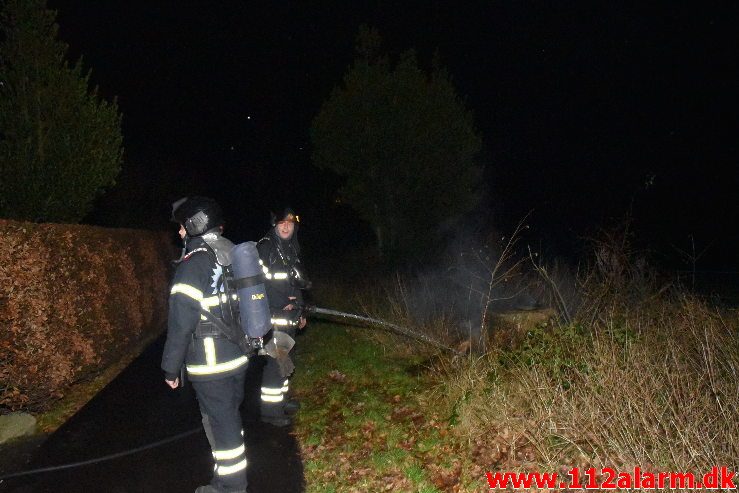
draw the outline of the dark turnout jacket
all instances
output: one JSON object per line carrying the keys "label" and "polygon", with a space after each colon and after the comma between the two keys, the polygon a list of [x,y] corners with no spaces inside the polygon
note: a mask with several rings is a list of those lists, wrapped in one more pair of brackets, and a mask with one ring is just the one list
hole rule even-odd
{"label": "dark turnout jacket", "polygon": [[[300,250],[296,238],[297,230],[290,240],[281,240],[273,228],[257,243],[257,249],[264,268],[266,280],[266,290],[271,310],[275,312],[281,310],[290,303],[302,303],[303,297],[300,289],[292,285],[290,277],[291,268],[295,268],[302,273],[302,267],[299,257]],[[296,300],[290,300],[293,296]]]}
{"label": "dark turnout jacket", "polygon": [[174,380],[179,374],[181,366],[185,363],[189,379],[193,381],[207,381],[228,377],[245,370],[248,360],[237,345],[211,331],[206,337],[196,334],[197,325],[207,324],[207,319],[200,313],[202,308],[220,317],[220,309],[218,299],[219,280],[223,269],[216,261],[216,257],[202,238],[194,238],[188,241],[187,252],[183,260],[177,267],[170,292],[167,339],[164,347],[161,366],[168,380]]}

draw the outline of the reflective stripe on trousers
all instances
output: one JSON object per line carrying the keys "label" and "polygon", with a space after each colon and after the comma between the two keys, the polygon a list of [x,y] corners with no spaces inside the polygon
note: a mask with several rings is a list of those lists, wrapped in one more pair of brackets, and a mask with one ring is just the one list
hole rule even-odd
{"label": "reflective stripe on trousers", "polygon": [[274,403],[283,402],[284,398],[287,393],[289,389],[289,380],[285,379],[281,387],[261,387],[261,401],[268,403]]}
{"label": "reflective stripe on trousers", "polygon": [[214,450],[212,451],[215,462],[215,473],[219,476],[227,476],[236,473],[245,469],[247,465],[247,462],[245,454],[245,447],[243,443],[241,445],[233,449],[227,450]]}

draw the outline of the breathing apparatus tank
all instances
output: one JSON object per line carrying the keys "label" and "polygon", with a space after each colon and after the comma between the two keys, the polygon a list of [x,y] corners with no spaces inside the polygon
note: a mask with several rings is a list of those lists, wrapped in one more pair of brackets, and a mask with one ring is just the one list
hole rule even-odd
{"label": "breathing apparatus tank", "polygon": [[255,242],[249,241],[235,246],[231,252],[231,257],[234,282],[234,286],[238,294],[239,301],[240,323],[243,330],[248,338],[261,338],[271,329],[271,315],[264,282],[264,278]]}

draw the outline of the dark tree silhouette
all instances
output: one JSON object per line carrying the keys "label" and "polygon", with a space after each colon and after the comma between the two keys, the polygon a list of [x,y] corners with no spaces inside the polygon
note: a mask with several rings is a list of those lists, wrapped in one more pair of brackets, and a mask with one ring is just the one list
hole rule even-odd
{"label": "dark tree silhouette", "polygon": [[421,69],[412,50],[402,54],[393,66],[387,56],[378,56],[379,37],[376,31],[363,28],[358,39],[358,57],[344,76],[343,84],[334,90],[312,123],[311,134],[314,164],[331,170],[346,178],[340,196],[374,227],[380,252],[398,250],[407,252],[426,248],[442,223],[471,210],[479,202],[481,167],[475,162],[482,143],[474,126],[472,114],[457,94],[447,73],[436,65],[430,74]]}
{"label": "dark tree silhouette", "polygon": [[46,9],[45,0],[5,0],[0,22],[3,37],[0,46],[0,217],[37,221],[77,222],[84,216],[94,199],[104,187],[112,185],[120,170],[122,159],[121,119],[116,102],[109,103],[97,97],[97,90],[88,90],[89,72],[83,75],[81,59],[71,68],[65,59],[68,46],[57,39],[56,13]]}

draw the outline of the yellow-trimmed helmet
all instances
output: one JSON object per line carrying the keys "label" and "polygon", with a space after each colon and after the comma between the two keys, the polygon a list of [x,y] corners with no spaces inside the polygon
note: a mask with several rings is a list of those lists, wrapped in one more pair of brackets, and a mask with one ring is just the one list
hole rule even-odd
{"label": "yellow-trimmed helmet", "polygon": [[290,207],[286,207],[279,213],[271,212],[271,225],[274,226],[279,223],[285,221],[289,221],[297,224],[300,223],[300,218]]}

